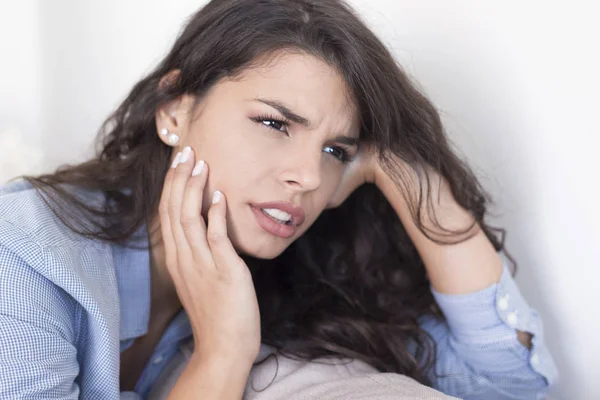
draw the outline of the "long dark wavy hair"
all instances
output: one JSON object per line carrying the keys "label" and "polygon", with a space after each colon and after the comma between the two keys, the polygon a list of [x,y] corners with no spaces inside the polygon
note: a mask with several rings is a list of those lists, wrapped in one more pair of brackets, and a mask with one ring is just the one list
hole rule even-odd
{"label": "long dark wavy hair", "polygon": [[[82,164],[62,167],[53,173],[36,177],[25,177],[39,192],[61,221],[77,233],[99,240],[126,245],[137,231],[155,216],[172,150],[161,142],[156,132],[155,113],[158,107],[185,94],[193,94],[199,99],[222,78],[234,76],[266,55],[279,50],[297,51],[316,56],[335,68],[345,80],[358,108],[361,122],[360,140],[374,145],[384,167],[402,190],[413,211],[413,218],[423,233],[438,243],[455,243],[465,240],[464,231],[451,233],[444,241],[431,237],[421,224],[420,211],[424,201],[431,202],[430,183],[424,171],[430,167],[447,180],[456,201],[473,216],[497,251],[503,250],[505,231],[486,225],[484,218],[490,199],[467,164],[453,152],[435,108],[414,86],[379,39],[370,31],[349,6],[339,0],[213,0],[192,16],[178,37],[172,49],[156,69],[136,84],[115,112],[106,120],[98,135],[98,156]],[[272,261],[245,257],[252,271],[260,307],[263,342],[291,355],[307,359],[333,355],[361,360],[384,372],[401,373],[431,385],[436,351],[434,340],[419,326],[419,319],[427,314],[442,318],[432,296],[423,262],[397,215],[382,193],[373,184],[364,184],[337,208],[325,210],[309,230]],[[420,194],[409,193],[407,184],[391,161],[398,156],[419,176]],[[100,207],[72,194],[69,186],[102,193],[106,200]],[[161,78],[174,69],[181,72],[170,85],[159,85]]]}

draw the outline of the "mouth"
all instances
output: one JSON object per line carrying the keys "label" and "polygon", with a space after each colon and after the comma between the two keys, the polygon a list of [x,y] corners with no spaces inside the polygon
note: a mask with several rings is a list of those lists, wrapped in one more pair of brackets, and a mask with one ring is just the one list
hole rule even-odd
{"label": "mouth", "polygon": [[277,222],[290,225],[299,226],[303,224],[305,220],[305,213],[302,207],[293,204],[287,201],[275,201],[269,202],[251,204],[251,206],[265,213],[268,217],[272,218]]}
{"label": "mouth", "polygon": [[[272,209],[266,208],[268,209],[259,208],[253,205],[250,206],[250,207],[259,226],[266,232],[274,236],[285,239],[288,239],[295,235],[298,230],[298,226],[294,222],[292,217],[284,212],[276,213]],[[276,217],[272,214],[278,215]]]}

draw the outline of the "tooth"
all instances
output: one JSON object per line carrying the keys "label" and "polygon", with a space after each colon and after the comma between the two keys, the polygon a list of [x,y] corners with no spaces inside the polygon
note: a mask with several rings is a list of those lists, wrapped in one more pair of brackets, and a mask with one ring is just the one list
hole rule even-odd
{"label": "tooth", "polygon": [[291,220],[291,215],[281,210],[275,209],[263,209],[264,212],[277,219],[283,222],[287,222],[287,221]]}
{"label": "tooth", "polygon": [[284,220],[289,219],[290,215],[280,210],[276,209],[266,209],[265,211],[271,215],[279,219]]}

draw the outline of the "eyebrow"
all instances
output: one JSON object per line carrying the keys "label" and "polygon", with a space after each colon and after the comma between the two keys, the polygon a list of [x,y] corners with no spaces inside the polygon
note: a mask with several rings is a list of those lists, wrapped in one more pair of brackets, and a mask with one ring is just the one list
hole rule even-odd
{"label": "eyebrow", "polygon": [[[310,120],[295,113],[282,103],[278,101],[274,100],[256,98],[252,100],[268,105],[281,113],[285,118],[291,121],[301,125],[308,128],[311,124]],[[356,138],[343,135],[339,135],[331,139],[334,141],[350,146],[358,146],[359,142],[359,138]]]}

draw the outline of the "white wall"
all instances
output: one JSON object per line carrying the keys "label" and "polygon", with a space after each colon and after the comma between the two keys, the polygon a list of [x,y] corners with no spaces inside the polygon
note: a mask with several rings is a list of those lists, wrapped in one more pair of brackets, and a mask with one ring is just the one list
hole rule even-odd
{"label": "white wall", "polygon": [[[553,396],[558,399],[588,399],[600,396],[600,343],[595,337],[600,330],[600,318],[596,317],[599,281],[600,235],[596,227],[600,220],[597,204],[599,131],[595,118],[600,107],[600,95],[598,41],[600,27],[594,20],[594,2],[575,1],[457,0],[357,0],[353,2],[439,107],[452,139],[476,167],[484,183],[497,200],[495,223],[508,229],[507,246],[519,263],[518,281],[529,300],[544,316],[548,341],[559,364],[562,379]],[[125,95],[135,81],[152,67],[170,46],[184,19],[203,1],[130,1],[23,0],[0,3],[0,181],[19,173],[83,159],[90,153],[92,140],[101,122]],[[15,157],[20,149],[26,156]]]}
{"label": "white wall", "polygon": [[[41,113],[41,60],[40,23],[37,0],[22,0],[17,2],[0,1],[0,182],[8,179],[12,171],[39,172],[42,162],[42,152],[35,146],[31,146],[26,143],[40,141]],[[14,154],[10,158],[5,155]]]}
{"label": "white wall", "polygon": [[507,228],[506,246],[519,262],[517,279],[527,299],[544,317],[547,340],[559,365],[561,380],[553,396],[562,399],[600,399],[600,342],[597,338],[600,322],[595,308],[600,302],[600,232],[600,209],[598,205],[600,130],[596,121],[600,108],[600,26],[597,22],[598,13],[592,1],[510,1],[378,0],[364,1],[356,0],[355,4],[394,49],[398,57],[439,107],[454,142],[474,163],[497,202],[495,224]]}
{"label": "white wall", "polygon": [[168,50],[183,22],[202,2],[189,0],[167,1],[130,1],[108,0],[98,1],[54,0],[50,1],[39,1],[41,20],[43,68],[43,98],[44,132],[43,146],[49,163],[53,165],[68,160],[82,159],[92,151],[91,142],[102,122],[126,95],[136,81],[152,68]]}

